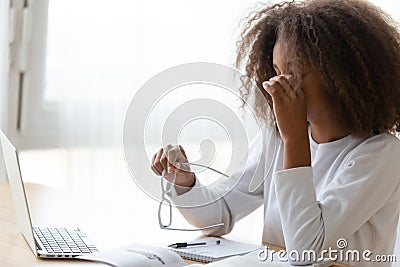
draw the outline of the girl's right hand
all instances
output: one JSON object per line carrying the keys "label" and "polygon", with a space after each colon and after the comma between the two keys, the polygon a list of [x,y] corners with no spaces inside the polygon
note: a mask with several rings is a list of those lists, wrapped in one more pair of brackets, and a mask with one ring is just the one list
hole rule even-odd
{"label": "girl's right hand", "polygon": [[164,170],[165,174],[164,176],[169,182],[173,182],[174,176],[174,172],[176,175],[175,185],[185,187],[193,187],[195,181],[195,177],[190,168],[188,164],[179,164],[182,163],[188,163],[187,157],[183,148],[179,145],[176,146],[168,145],[164,148],[159,149],[157,153],[155,153],[152,159],[151,168],[155,174],[161,176]]}

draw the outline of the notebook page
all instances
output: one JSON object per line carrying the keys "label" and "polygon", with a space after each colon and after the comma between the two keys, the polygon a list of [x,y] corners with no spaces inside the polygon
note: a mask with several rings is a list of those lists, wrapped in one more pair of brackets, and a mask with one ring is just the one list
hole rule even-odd
{"label": "notebook page", "polygon": [[94,253],[89,254],[85,254],[76,258],[78,259],[101,262],[106,263],[112,266],[125,267],[139,266],[142,267],[182,267],[185,265],[183,260],[176,254],[167,249],[163,248],[149,246],[138,244],[133,244],[127,246],[116,248],[106,250]]}
{"label": "notebook page", "polygon": [[181,248],[171,249],[184,256],[188,255],[195,259],[208,259],[215,260],[232,256],[239,255],[243,255],[261,248],[263,247],[259,245],[250,244],[228,240],[220,238],[213,237],[204,238],[192,242],[211,242],[215,241],[220,240],[220,244],[210,245]]}
{"label": "notebook page", "polygon": [[234,256],[224,260],[211,263],[206,266],[209,267],[239,267],[247,266],[256,267],[284,267],[288,265],[283,265],[280,263],[267,262],[263,262],[253,258],[251,258],[244,256]]}

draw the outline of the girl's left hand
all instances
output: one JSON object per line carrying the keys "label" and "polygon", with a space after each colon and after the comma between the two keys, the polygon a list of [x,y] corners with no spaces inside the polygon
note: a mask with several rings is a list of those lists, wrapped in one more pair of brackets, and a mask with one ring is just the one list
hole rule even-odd
{"label": "girl's left hand", "polygon": [[281,75],[272,77],[270,80],[263,83],[264,88],[272,98],[273,104],[273,109],[282,140],[286,142],[290,140],[295,142],[303,140],[308,137],[307,110],[304,92],[302,88],[296,86],[292,75]]}

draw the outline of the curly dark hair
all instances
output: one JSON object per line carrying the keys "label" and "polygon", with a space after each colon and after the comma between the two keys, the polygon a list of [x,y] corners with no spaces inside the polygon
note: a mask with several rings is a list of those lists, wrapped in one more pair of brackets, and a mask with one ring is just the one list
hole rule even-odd
{"label": "curly dark hair", "polygon": [[[242,88],[242,97],[247,100],[254,94],[253,90],[260,90],[267,100],[259,98],[254,98],[255,114],[264,120],[275,119],[268,110],[267,103],[272,109],[272,99],[262,88],[262,83],[277,75],[273,67],[272,56],[274,46],[278,38],[287,46],[286,50],[297,63],[287,67],[287,72],[301,74],[303,67],[308,66],[320,77],[329,98],[335,111],[335,118],[345,130],[359,136],[388,132],[393,134],[400,131],[400,39],[399,26],[389,15],[367,1],[357,0],[313,0],[301,2],[291,1],[273,5],[267,5],[249,15],[241,33],[241,37],[237,44],[236,69],[244,68],[246,79]],[[256,89],[251,85],[255,83]]]}

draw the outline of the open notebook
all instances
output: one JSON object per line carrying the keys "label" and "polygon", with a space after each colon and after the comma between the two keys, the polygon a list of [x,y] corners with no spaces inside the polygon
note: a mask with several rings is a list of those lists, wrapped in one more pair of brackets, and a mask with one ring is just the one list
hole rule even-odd
{"label": "open notebook", "polygon": [[258,250],[263,246],[233,241],[221,238],[213,237],[209,237],[205,238],[194,241],[197,242],[204,242],[211,243],[215,241],[221,241],[217,243],[219,244],[203,246],[199,246],[180,248],[170,248],[177,253],[183,258],[195,261],[208,263],[221,260],[230,257],[235,256],[242,255]]}
{"label": "open notebook", "polygon": [[107,250],[77,257],[78,259],[102,262],[114,266],[122,267],[135,266],[148,266],[155,267],[159,266],[168,267],[181,267],[185,265],[183,258],[201,262],[208,262],[220,260],[237,255],[243,255],[256,250],[260,248],[260,246],[227,240],[220,238],[211,237],[198,240],[195,241],[207,242],[215,240],[220,240],[219,245],[211,246],[198,246],[194,247],[177,249],[156,247],[139,244],[133,244],[126,246]]}
{"label": "open notebook", "polygon": [[[287,262],[277,262],[261,261],[257,258],[257,254],[261,246],[212,237],[196,240],[196,242],[203,241],[210,242],[214,240],[220,240],[220,245],[194,247],[183,249],[184,248],[177,249],[157,247],[138,244],[133,244],[117,248],[102,251],[80,256],[74,259],[79,259],[93,261],[102,262],[112,266],[123,267],[133,267],[137,266],[156,267],[184,267],[185,263],[178,253],[185,258],[197,261],[209,262],[214,261],[206,266],[231,267],[248,266],[281,267],[292,266]],[[194,264],[189,266],[198,267],[203,266],[198,264]]]}

